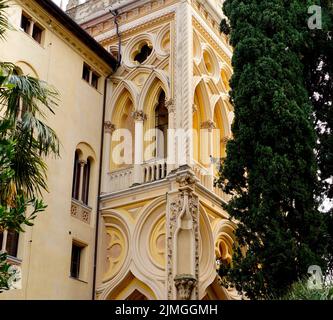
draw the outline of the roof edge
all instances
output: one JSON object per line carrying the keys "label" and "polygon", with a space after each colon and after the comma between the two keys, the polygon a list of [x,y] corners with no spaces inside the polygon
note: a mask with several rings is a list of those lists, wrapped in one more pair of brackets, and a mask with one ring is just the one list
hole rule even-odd
{"label": "roof edge", "polygon": [[70,17],[56,4],[51,0],[34,0],[37,4],[50,14],[68,30],[73,34],[84,44],[88,47],[96,54],[115,71],[116,71],[118,64],[117,60],[102,46]]}

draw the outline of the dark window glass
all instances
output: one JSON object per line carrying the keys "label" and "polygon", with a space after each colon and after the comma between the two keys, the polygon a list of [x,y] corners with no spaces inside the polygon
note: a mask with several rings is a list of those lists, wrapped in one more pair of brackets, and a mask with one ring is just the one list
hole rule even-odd
{"label": "dark window glass", "polygon": [[72,247],[71,262],[71,266],[70,273],[71,277],[78,279],[80,275],[80,262],[82,249],[83,248],[78,245],[74,243],[73,242]]}
{"label": "dark window glass", "polygon": [[30,21],[28,17],[27,17],[23,14],[22,13],[21,20],[21,28],[27,33],[29,33]]}
{"label": "dark window glass", "polygon": [[89,83],[90,79],[90,70],[89,65],[88,67],[85,63],[83,66],[83,73],[82,78]]}
{"label": "dark window glass", "polygon": [[95,74],[97,73],[92,73],[92,81],[91,85],[95,88],[98,89],[99,75]]}
{"label": "dark window glass", "polygon": [[83,188],[82,200],[84,204],[88,205],[89,195],[89,189],[90,177],[91,163],[89,159],[88,159],[87,163],[84,168]]}
{"label": "dark window glass", "polygon": [[33,39],[39,43],[43,42],[42,41],[42,37],[43,29],[39,26],[35,24],[34,23],[32,38],[33,36]]}
{"label": "dark window glass", "polygon": [[142,64],[150,55],[152,51],[152,48],[149,47],[148,44],[145,44],[141,49],[139,53],[134,57],[134,60]]}
{"label": "dark window glass", "polygon": [[167,155],[167,147],[168,125],[168,118],[169,120],[168,110],[165,105],[165,94],[163,90],[159,96],[159,100],[158,104],[155,109],[155,128],[159,130],[163,133],[163,136],[160,136],[160,131],[156,139],[156,144],[157,148],[162,143],[161,139],[163,139],[163,144],[164,148],[163,150],[157,149],[160,151],[154,156],[161,157],[166,157]]}
{"label": "dark window glass", "polygon": [[79,198],[80,180],[80,164],[78,152],[75,152],[74,170],[73,175],[73,179],[72,194],[72,198],[77,200],[81,200]]}
{"label": "dark window glass", "polygon": [[16,232],[11,230],[8,230],[6,248],[7,254],[10,256],[17,257],[18,247],[19,235],[20,234]]}

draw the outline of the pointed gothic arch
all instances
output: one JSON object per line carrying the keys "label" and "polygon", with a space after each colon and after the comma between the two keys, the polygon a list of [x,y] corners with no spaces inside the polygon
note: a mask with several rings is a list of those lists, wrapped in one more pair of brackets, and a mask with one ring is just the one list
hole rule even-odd
{"label": "pointed gothic arch", "polygon": [[156,300],[157,298],[151,288],[147,285],[134,276],[132,272],[129,272],[122,282],[118,285],[111,291],[108,294],[105,298],[105,300]]}
{"label": "pointed gothic arch", "polygon": [[[163,77],[159,77],[157,73],[153,73],[147,80],[145,85],[142,90],[142,93],[140,98],[139,105],[142,109],[147,118],[144,124],[144,150],[148,150],[144,156],[144,160],[149,160],[157,157],[156,132],[158,125],[156,122],[157,118],[156,116],[156,112],[159,111],[166,113],[165,104],[170,98],[170,93],[168,85]],[[166,125],[168,125],[168,118],[167,114],[164,114],[164,118],[166,115]],[[166,136],[162,143],[167,144]],[[167,130],[163,130],[164,136],[167,132]],[[163,151],[167,150],[166,145]],[[164,97],[162,102],[161,97]],[[164,158],[167,156],[165,154]]]}
{"label": "pointed gothic arch", "polygon": [[[135,106],[133,97],[124,82],[124,86],[118,95],[118,99],[115,101],[113,111],[111,117],[111,122],[115,127],[115,132],[113,133],[113,137],[110,148],[112,152],[118,146],[122,144],[124,145],[124,149],[120,151],[119,158],[117,154],[110,157],[110,165],[111,171],[113,170],[122,169],[131,166],[134,160],[134,144],[133,142],[135,138],[135,127],[134,120],[132,114],[135,110]],[[128,163],[122,163],[121,159],[125,156],[125,154],[131,155],[132,161],[128,161]],[[123,137],[125,133],[127,138]]]}

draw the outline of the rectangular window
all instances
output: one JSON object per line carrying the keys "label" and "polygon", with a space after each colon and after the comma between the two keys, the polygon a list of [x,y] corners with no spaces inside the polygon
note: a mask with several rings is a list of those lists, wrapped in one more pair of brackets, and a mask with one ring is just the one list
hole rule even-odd
{"label": "rectangular window", "polygon": [[96,89],[98,89],[99,75],[97,75],[94,71],[92,74],[92,80],[91,85]]}
{"label": "rectangular window", "polygon": [[42,36],[43,30],[40,26],[35,23],[33,29],[32,35],[33,39],[39,43],[43,42],[42,41]]}
{"label": "rectangular window", "polygon": [[83,73],[82,78],[89,83],[90,81],[90,67],[88,65],[84,64],[83,67]]}
{"label": "rectangular window", "polygon": [[73,242],[72,245],[71,265],[70,273],[71,277],[76,278],[74,279],[79,279],[80,276],[81,258],[83,247]]}
{"label": "rectangular window", "polygon": [[99,81],[100,77],[97,73],[93,71],[91,67],[85,63],[84,62],[83,67],[82,78],[87,82],[93,87],[96,89],[98,89]]}
{"label": "rectangular window", "polygon": [[18,249],[19,238],[19,234],[15,231],[11,230],[5,230],[4,232],[0,232],[0,251],[6,251],[8,255],[13,257],[17,257]]}
{"label": "rectangular window", "polygon": [[44,30],[38,23],[34,22],[32,18],[24,12],[22,12],[21,20],[21,24],[20,25],[24,32],[28,34],[30,36],[37,42],[40,44],[42,43],[42,38]]}
{"label": "rectangular window", "polygon": [[30,23],[30,19],[24,14],[22,14],[21,19],[21,25],[20,25],[21,27],[24,31],[25,32],[29,34]]}

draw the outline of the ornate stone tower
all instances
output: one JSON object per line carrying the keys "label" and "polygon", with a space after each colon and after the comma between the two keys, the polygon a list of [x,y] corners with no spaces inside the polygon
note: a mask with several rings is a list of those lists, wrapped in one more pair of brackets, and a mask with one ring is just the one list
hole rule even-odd
{"label": "ornate stone tower", "polygon": [[122,57],[119,69],[110,79],[105,124],[103,175],[98,247],[96,295],[98,299],[232,299],[236,296],[220,286],[216,271],[216,260],[230,264],[235,224],[229,221],[227,213],[222,210],[221,203],[228,200],[222,192],[214,187],[214,178],[218,171],[213,161],[225,156],[225,143],[231,137],[230,128],[233,117],[233,111],[228,98],[228,80],[231,75],[231,50],[225,37],[219,33],[219,24],[222,18],[221,0],[126,0],[120,1],[92,0],[71,9],[67,12],[75,19],[109,51],[116,56]]}

